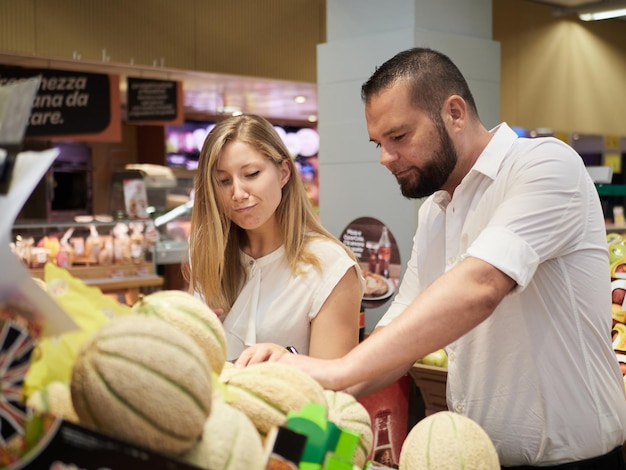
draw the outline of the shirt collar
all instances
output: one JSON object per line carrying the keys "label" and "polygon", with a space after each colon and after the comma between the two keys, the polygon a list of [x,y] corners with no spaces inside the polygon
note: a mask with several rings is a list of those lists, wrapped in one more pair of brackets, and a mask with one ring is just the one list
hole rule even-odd
{"label": "shirt collar", "polygon": [[[483,174],[493,180],[496,176],[506,155],[508,150],[519,137],[506,123],[502,123],[490,130],[490,132],[493,136],[486,147],[483,150],[474,164],[469,173],[476,172]],[[451,201],[451,196],[447,191],[439,190],[434,193],[432,197],[433,202],[444,212]]]}
{"label": "shirt collar", "polygon": [[489,131],[493,136],[486,147],[480,154],[471,171],[475,171],[483,174],[491,179],[495,178],[508,151],[513,144],[519,137],[506,123],[502,123]]}

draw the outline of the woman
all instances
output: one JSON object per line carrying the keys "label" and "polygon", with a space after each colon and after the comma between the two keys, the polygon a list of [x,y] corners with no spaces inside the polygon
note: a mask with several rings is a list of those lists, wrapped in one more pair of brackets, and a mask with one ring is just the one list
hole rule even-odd
{"label": "woman", "polygon": [[218,122],[206,138],[200,156],[195,185],[190,241],[190,289],[205,299],[208,305],[221,314],[228,341],[228,359],[242,365],[264,361],[292,346],[302,353],[321,358],[340,357],[358,344],[359,314],[364,282],[353,253],[320,225],[287,149],[271,123],[257,115],[241,115]]}

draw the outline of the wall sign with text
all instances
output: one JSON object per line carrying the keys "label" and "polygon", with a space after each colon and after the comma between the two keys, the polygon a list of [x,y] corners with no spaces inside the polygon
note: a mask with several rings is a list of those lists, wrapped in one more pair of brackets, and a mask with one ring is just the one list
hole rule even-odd
{"label": "wall sign with text", "polygon": [[175,120],[178,115],[178,103],[177,81],[147,79],[127,77],[127,119],[129,122],[134,121],[167,121]]}
{"label": "wall sign with text", "polygon": [[5,66],[0,65],[0,85],[18,82],[36,76],[40,76],[40,85],[33,104],[26,135],[30,137],[93,134],[104,132],[111,125],[111,84],[109,75],[61,70],[45,69],[35,69]]}

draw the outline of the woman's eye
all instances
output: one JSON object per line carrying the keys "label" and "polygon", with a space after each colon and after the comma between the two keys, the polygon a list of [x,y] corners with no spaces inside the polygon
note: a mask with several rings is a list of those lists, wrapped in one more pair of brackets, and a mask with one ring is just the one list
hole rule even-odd
{"label": "woman's eye", "polygon": [[253,178],[259,175],[260,173],[260,171],[255,171],[253,172],[248,174],[247,177],[249,178]]}
{"label": "woman's eye", "polygon": [[228,179],[222,179],[218,180],[218,181],[221,186],[225,186],[229,184],[230,182],[230,180]]}

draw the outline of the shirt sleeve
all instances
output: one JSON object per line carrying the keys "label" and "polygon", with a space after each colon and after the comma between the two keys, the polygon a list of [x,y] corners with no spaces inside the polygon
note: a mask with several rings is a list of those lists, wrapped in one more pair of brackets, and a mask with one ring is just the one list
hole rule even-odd
{"label": "shirt sleeve", "polygon": [[365,286],[359,266],[340,245],[330,240],[319,239],[315,239],[309,243],[309,248],[318,258],[321,265],[321,271],[312,266],[308,267],[308,275],[317,278],[313,299],[312,307],[309,313],[309,319],[312,320],[316,316],[331,293],[341,279],[350,268],[355,268],[360,279],[361,285],[361,295],[363,294]]}
{"label": "shirt sleeve", "polygon": [[488,223],[468,248],[467,255],[481,259],[496,267],[516,281],[518,290],[526,287],[532,278],[539,264],[549,259],[569,253],[576,249],[584,238],[585,221],[587,214],[589,191],[592,186],[579,156],[555,139],[549,139],[538,144],[527,153],[527,157],[513,163],[516,167],[510,173],[506,181],[499,181],[492,190],[502,194],[494,199],[497,205],[487,211],[491,213]]}

